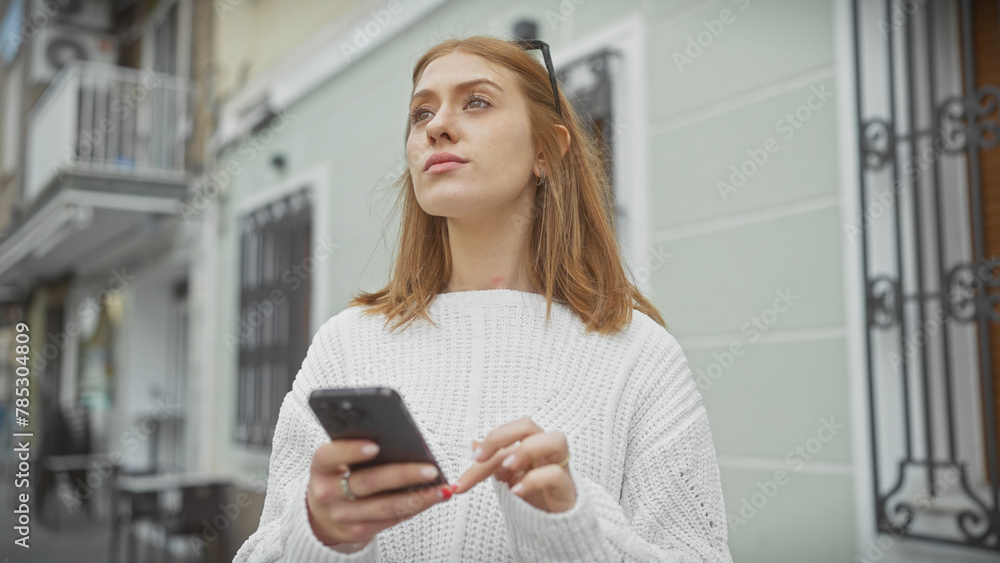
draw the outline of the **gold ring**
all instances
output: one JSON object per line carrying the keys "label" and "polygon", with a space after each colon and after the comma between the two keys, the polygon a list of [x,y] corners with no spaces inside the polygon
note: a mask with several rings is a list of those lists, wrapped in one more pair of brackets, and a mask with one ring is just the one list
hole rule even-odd
{"label": "gold ring", "polygon": [[570,457],[570,455],[568,451],[566,458],[561,462],[557,465],[564,467],[568,464]]}
{"label": "gold ring", "polygon": [[347,499],[352,500],[356,500],[356,497],[350,489],[348,481],[351,472],[349,469],[340,479],[341,488],[345,495]]}

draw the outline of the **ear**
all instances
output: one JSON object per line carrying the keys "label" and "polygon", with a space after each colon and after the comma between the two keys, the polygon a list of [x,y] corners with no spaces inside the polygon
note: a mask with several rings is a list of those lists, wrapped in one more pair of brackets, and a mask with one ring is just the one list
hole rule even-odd
{"label": "ear", "polygon": [[[571,140],[570,134],[567,128],[562,125],[555,125],[557,132],[557,139],[559,143],[561,156],[564,156],[568,150]],[[544,157],[540,152],[538,155],[539,163],[544,167]],[[538,170],[538,166],[535,167],[536,176],[541,175]]]}
{"label": "ear", "polygon": [[557,137],[559,141],[560,145],[560,149],[561,155],[565,155],[569,147],[571,140],[570,134],[568,130],[565,126],[561,125],[557,125],[553,126],[557,129]]}

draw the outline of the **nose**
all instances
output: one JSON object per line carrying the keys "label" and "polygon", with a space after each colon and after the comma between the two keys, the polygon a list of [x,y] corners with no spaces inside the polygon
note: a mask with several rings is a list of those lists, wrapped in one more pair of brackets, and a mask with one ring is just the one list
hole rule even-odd
{"label": "nose", "polygon": [[433,145],[442,138],[446,138],[453,143],[457,141],[457,136],[455,132],[454,117],[451,111],[447,108],[443,106],[430,118],[425,127],[429,144]]}

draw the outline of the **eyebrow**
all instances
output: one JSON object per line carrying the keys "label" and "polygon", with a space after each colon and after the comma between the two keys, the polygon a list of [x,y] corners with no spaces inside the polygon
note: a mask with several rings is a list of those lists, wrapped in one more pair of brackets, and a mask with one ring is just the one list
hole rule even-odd
{"label": "eyebrow", "polygon": [[[485,85],[493,87],[502,92],[505,92],[498,84],[493,81],[486,78],[478,78],[456,84],[453,88],[453,90],[458,91],[464,90],[479,85]],[[421,89],[412,96],[410,101],[411,105],[416,99],[434,95],[433,91],[426,89]]]}

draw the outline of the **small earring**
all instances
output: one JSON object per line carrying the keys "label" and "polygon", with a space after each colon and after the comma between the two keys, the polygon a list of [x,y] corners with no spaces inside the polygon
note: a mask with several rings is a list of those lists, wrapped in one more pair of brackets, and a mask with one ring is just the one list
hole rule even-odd
{"label": "small earring", "polygon": [[541,173],[540,177],[536,180],[536,186],[540,186],[544,184],[545,182],[545,174],[544,169],[541,169]]}

